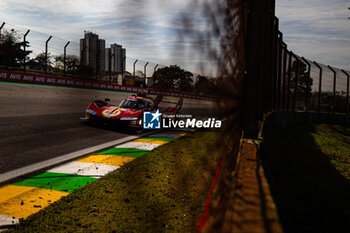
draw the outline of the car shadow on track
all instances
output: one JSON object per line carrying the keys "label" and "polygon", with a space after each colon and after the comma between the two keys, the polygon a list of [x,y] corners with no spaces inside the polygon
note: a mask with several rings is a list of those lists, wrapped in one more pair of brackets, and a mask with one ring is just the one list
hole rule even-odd
{"label": "car shadow on track", "polygon": [[136,135],[143,132],[147,132],[143,130],[139,131],[136,131],[128,127],[114,124],[110,124],[102,122],[82,122],[80,123],[88,127],[96,128],[105,130],[110,131],[126,134],[132,135]]}

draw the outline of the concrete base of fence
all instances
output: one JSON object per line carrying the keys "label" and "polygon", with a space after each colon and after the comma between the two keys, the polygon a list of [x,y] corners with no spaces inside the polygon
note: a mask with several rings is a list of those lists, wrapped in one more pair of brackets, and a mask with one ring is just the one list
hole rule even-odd
{"label": "concrete base of fence", "polygon": [[267,181],[262,167],[259,161],[258,156],[260,145],[259,141],[247,140],[243,140],[240,154],[239,163],[237,167],[235,187],[232,203],[233,207],[228,209],[227,213],[225,215],[231,219],[226,219],[224,226],[225,232],[245,233],[249,232],[262,233],[269,232],[278,233],[283,232],[279,220],[275,204],[271,195]]}
{"label": "concrete base of fence", "polygon": [[291,124],[302,123],[317,123],[350,124],[350,117],[343,115],[308,112],[295,112],[278,111],[267,114],[261,124],[258,139],[245,139],[241,140],[239,153],[235,159],[235,167],[232,171],[228,170],[223,171],[221,175],[222,179],[220,185],[222,193],[214,193],[209,211],[209,216],[206,224],[201,232],[205,233],[209,232],[262,233],[278,233],[283,232],[279,219],[277,209],[271,194],[268,182],[265,176],[261,162],[265,149],[272,145],[274,137],[279,130]]}
{"label": "concrete base of fence", "polygon": [[230,206],[226,211],[222,231],[220,232],[233,232],[244,233],[249,232],[262,233],[269,232],[276,233],[283,232],[279,219],[277,210],[273,199],[271,195],[268,183],[261,165],[261,161],[259,156],[263,156],[264,150],[270,146],[273,141],[274,135],[281,129],[289,125],[299,123],[324,123],[343,124],[350,125],[350,116],[334,114],[309,112],[298,112],[277,111],[267,114],[262,122],[259,133],[259,140],[243,139],[241,143],[241,151],[238,157],[234,180],[229,201]]}

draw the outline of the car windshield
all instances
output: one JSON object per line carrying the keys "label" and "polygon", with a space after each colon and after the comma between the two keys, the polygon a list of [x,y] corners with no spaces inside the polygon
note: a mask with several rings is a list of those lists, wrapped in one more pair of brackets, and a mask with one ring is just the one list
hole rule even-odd
{"label": "car windshield", "polygon": [[124,108],[140,109],[145,108],[147,102],[143,100],[126,99],[124,100],[120,103],[119,107]]}

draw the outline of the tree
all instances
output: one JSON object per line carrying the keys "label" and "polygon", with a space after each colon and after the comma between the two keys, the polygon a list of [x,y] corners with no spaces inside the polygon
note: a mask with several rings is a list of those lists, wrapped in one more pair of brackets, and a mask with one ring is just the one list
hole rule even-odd
{"label": "tree", "polygon": [[175,88],[179,90],[180,91],[191,92],[193,89],[193,75],[191,72],[187,71],[181,69],[180,73],[178,73],[179,77],[178,75],[179,78],[175,80]]}
{"label": "tree", "polygon": [[199,74],[196,78],[195,89],[196,94],[203,95],[214,95],[216,91],[216,87],[217,87],[214,79],[209,79],[208,77],[200,75]]}
{"label": "tree", "polygon": [[[309,77],[306,64],[302,62],[299,62],[298,74],[297,85],[297,90],[296,94],[297,106],[300,106],[304,104],[301,104],[305,102],[306,93],[310,99],[312,92],[313,78]],[[292,62],[291,70],[290,91],[290,93],[294,93],[297,70],[297,61]],[[309,82],[309,87],[308,85]]]}
{"label": "tree", "polygon": [[175,89],[181,91],[185,91],[189,92],[192,91],[193,87],[192,82],[193,84],[192,76],[193,78],[193,74],[180,68],[180,67],[176,65],[172,65],[172,66],[160,68],[153,74],[154,82],[155,82],[154,87],[160,89],[164,89],[173,90]]}
{"label": "tree", "polygon": [[[297,94],[299,95],[303,95],[306,93],[311,96],[311,95],[313,80],[311,77],[309,77],[306,64],[302,62],[299,62],[298,76],[297,85]],[[291,76],[290,87],[291,93],[293,93],[295,88],[295,83],[297,67],[297,61],[294,61],[291,67]],[[309,85],[308,87],[307,84],[309,81]]]}
{"label": "tree", "polygon": [[27,55],[28,55],[33,51],[28,51],[24,52],[23,48],[24,46],[29,47],[29,42],[19,42],[21,36],[17,35],[16,31],[12,29],[13,30],[9,31],[5,30],[3,34],[0,34],[0,65],[2,65],[6,67],[7,68],[11,66],[17,67],[20,66],[23,61]]}
{"label": "tree", "polygon": [[[45,68],[46,62],[45,64],[46,60],[45,52],[41,52],[34,58],[29,61],[28,64],[31,69],[42,70]],[[51,53],[48,53],[47,58],[47,65],[49,68],[52,67],[53,63],[52,62],[52,57]]]}
{"label": "tree", "polygon": [[78,68],[77,73],[78,74],[82,77],[84,78],[85,77],[92,78],[90,77],[94,76],[95,69],[93,68],[95,67],[93,67],[89,65],[82,65],[80,64]]}
{"label": "tree", "polygon": [[137,70],[135,73],[135,76],[138,77],[144,78],[144,74],[141,70]]}
{"label": "tree", "polygon": [[[67,55],[66,58],[66,72],[72,74],[77,72],[79,68],[80,64],[79,58],[77,56],[73,55]],[[60,56],[56,56],[54,60],[55,68],[58,71],[63,71],[64,67],[64,56],[62,55],[58,55]]]}

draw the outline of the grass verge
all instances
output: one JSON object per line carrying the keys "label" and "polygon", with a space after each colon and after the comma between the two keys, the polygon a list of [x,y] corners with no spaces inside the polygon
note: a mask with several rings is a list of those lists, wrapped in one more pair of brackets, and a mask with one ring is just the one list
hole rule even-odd
{"label": "grass verge", "polygon": [[223,149],[215,145],[216,138],[220,136],[220,132],[194,132],[154,150],[100,179],[87,185],[30,217],[10,232],[194,232],[197,222],[204,210],[204,206],[208,191],[214,176],[217,164]]}
{"label": "grass verge", "polygon": [[264,151],[263,160],[264,170],[270,185],[271,192],[276,203],[283,228],[286,233],[296,232],[301,233],[306,232],[310,233],[315,232],[347,232],[350,228],[350,176],[349,172],[350,166],[350,128],[338,125],[332,125],[320,124],[318,125],[293,125],[282,130],[275,138],[273,145],[266,151]]}
{"label": "grass verge", "polygon": [[330,125],[322,124],[314,126],[315,130],[311,132],[311,134],[322,153],[328,156],[329,160],[340,173],[350,181],[350,127],[346,127],[338,125]]}

